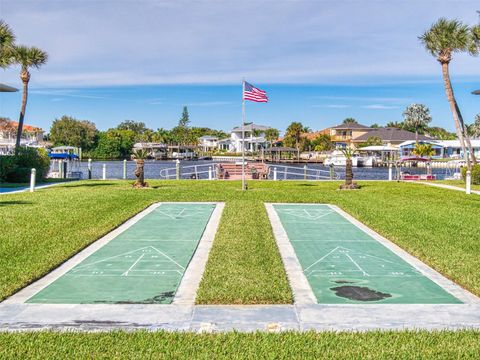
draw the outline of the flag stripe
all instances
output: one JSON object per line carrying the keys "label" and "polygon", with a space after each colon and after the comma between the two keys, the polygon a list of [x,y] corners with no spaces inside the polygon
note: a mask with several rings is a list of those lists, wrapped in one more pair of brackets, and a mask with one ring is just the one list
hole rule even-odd
{"label": "flag stripe", "polygon": [[244,87],[243,98],[244,100],[248,100],[256,102],[268,102],[268,97],[266,96],[266,92],[262,90],[255,87],[247,82],[244,82]]}

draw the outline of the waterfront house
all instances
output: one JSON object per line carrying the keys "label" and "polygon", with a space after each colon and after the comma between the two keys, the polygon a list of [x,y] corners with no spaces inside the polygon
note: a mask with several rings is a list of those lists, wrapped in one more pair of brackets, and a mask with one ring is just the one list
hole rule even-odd
{"label": "waterfront house", "polygon": [[238,127],[233,128],[231,132],[230,145],[229,152],[241,152],[243,146],[246,151],[257,151],[263,148],[264,149],[267,147],[268,143],[265,137],[265,131],[271,128],[267,126],[254,124],[252,123],[243,127],[245,133],[244,137],[244,141],[242,143],[242,127]]}
{"label": "waterfront house", "polygon": [[208,135],[206,135],[199,138],[198,137],[199,144],[198,142],[199,148],[203,150],[201,151],[207,152],[215,150],[219,147],[219,138],[214,136]]}
{"label": "waterfront house", "polygon": [[[463,158],[463,152],[459,140],[422,140],[418,143],[425,144],[430,144],[434,150],[435,154],[432,158],[440,159],[444,158],[451,159],[459,159]],[[410,140],[404,142],[399,145],[401,156],[404,157],[411,156],[415,147],[415,141]],[[472,139],[471,142],[474,152],[477,157],[480,157],[480,139]]]}
{"label": "waterfront house", "polygon": [[[381,139],[383,145],[399,145],[406,141],[415,141],[416,139],[415,133],[402,129],[394,127],[383,127],[381,128],[374,128],[367,132],[355,138],[352,142],[358,147],[359,144],[367,142],[370,137],[373,137]],[[426,135],[418,134],[418,140],[432,140],[432,138]]]}
{"label": "waterfront house", "polygon": [[[2,118],[0,121],[0,154],[8,154],[13,152],[15,145],[18,126],[18,122],[12,121],[8,119]],[[41,147],[43,143],[43,137],[44,131],[40,128],[26,124],[24,124],[23,128],[22,137],[20,141],[20,146],[35,147]]]}

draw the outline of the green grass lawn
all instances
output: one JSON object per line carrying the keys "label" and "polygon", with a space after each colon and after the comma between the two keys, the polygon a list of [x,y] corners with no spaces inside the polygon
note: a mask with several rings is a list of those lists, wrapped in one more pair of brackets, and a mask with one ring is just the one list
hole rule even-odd
{"label": "green grass lawn", "polygon": [[[463,189],[465,189],[465,182],[462,180],[444,180],[438,182],[445,184],[459,187]],[[472,184],[471,187],[472,190],[480,190],[480,185],[476,185]]]}
{"label": "green grass lawn", "polygon": [[460,359],[477,359],[480,352],[480,332],[470,331],[446,332],[414,332],[410,331],[396,332],[340,333],[327,332],[319,333],[310,332],[301,334],[291,332],[278,334],[258,333],[194,334],[190,333],[142,332],[128,333],[124,332],[102,333],[60,333],[48,332],[26,333],[0,333],[0,351],[2,359],[148,359],[289,359]]}
{"label": "green grass lawn", "polygon": [[[171,181],[150,181],[151,189],[133,190],[128,181],[85,181],[61,185],[35,192],[0,196],[0,216],[3,225],[0,234],[0,298],[5,298],[46,273],[153,202],[164,201],[226,201],[226,206],[197,297],[198,303],[291,303],[292,297],[262,202],[307,202],[336,204],[354,216],[447,276],[480,296],[480,274],[478,267],[480,248],[478,233],[480,226],[480,197],[467,196],[463,193],[408,183],[363,182],[361,191],[337,191],[338,182],[249,182],[250,190],[241,193],[239,182]],[[480,331],[425,332],[395,332],[341,333],[287,333],[279,334],[253,333],[204,334],[153,332],[69,333],[44,332],[36,333],[0,333],[0,358],[35,358],[39,359],[92,358],[98,359],[127,358],[289,358],[383,359],[426,358],[434,359],[477,358],[480,351]]]}
{"label": "green grass lawn", "polygon": [[197,302],[250,304],[259,303],[291,303],[292,297],[262,202],[307,202],[336,204],[369,226],[475,294],[480,295],[480,273],[477,268],[480,249],[477,232],[480,227],[480,197],[467,196],[459,192],[414,184],[391,182],[364,182],[361,191],[337,191],[337,182],[250,182],[250,190],[241,193],[239,182],[173,181],[150,181],[153,188],[134,191],[127,181],[82,181],[40,190],[33,194],[25,193],[0,196],[0,216],[3,224],[0,236],[0,298],[4,298],[44,275],[67,259],[153,202],[164,201],[226,201],[226,207],[198,294]]}

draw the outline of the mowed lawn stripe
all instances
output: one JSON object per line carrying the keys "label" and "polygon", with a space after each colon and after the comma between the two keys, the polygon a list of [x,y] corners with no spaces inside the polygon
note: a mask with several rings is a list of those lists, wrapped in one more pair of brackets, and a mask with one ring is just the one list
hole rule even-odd
{"label": "mowed lawn stripe", "polygon": [[242,200],[227,202],[221,221],[198,293],[196,302],[200,304],[255,304],[292,303],[292,295],[273,235],[272,230],[262,201]]}

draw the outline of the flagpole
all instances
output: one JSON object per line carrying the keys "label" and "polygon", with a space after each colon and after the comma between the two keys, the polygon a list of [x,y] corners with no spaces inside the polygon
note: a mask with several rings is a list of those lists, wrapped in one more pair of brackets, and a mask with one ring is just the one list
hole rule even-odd
{"label": "flagpole", "polygon": [[242,82],[242,191],[246,190],[245,181],[245,124],[246,120],[245,105],[245,99],[244,95],[245,91],[245,79],[243,79]]}

